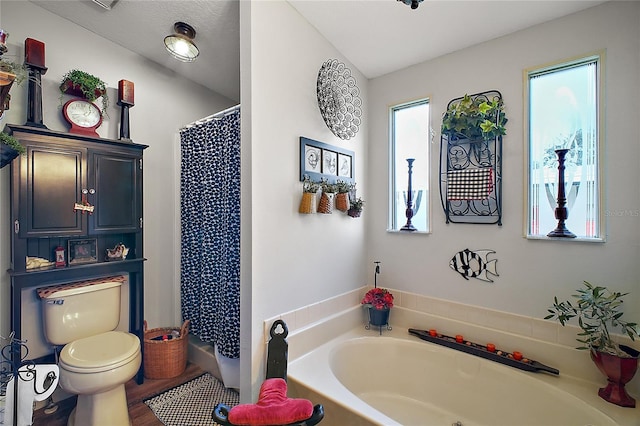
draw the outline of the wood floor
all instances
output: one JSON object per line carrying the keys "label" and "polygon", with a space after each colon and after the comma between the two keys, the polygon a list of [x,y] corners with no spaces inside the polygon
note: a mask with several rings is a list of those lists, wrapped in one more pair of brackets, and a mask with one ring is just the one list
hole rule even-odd
{"label": "wood floor", "polygon": [[[162,424],[143,401],[143,400],[156,395],[164,391],[180,385],[204,373],[196,364],[188,364],[184,373],[177,377],[169,379],[145,379],[143,385],[138,385],[133,379],[126,384],[126,391],[128,403],[129,415],[132,420],[133,426],[162,426]],[[66,426],[69,414],[75,406],[76,402],[76,397],[74,397],[58,402],[58,409],[55,413],[48,415],[44,413],[44,408],[34,412],[34,419],[33,426]],[[123,425],[112,425],[115,426],[125,426]]]}

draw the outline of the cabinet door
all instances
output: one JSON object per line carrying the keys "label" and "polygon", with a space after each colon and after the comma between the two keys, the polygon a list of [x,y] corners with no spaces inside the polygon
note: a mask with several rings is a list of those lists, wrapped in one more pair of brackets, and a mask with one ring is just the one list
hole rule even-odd
{"label": "cabinet door", "polygon": [[19,234],[21,238],[85,235],[87,229],[83,214],[73,209],[75,204],[82,201],[82,188],[86,188],[85,162],[86,150],[82,148],[61,146],[56,145],[24,141],[27,151],[26,156],[21,157],[19,182],[20,188],[20,229]]}
{"label": "cabinet door", "polygon": [[94,152],[90,155],[89,170],[89,200],[95,207],[93,215],[89,216],[89,234],[137,232],[140,228],[141,196],[141,156],[116,153]]}

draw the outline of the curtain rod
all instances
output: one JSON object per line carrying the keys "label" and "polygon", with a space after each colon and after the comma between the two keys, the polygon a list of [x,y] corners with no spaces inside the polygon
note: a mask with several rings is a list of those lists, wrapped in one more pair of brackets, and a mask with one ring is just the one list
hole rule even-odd
{"label": "curtain rod", "polygon": [[184,130],[197,125],[203,124],[212,120],[221,118],[234,112],[240,109],[240,104],[236,105],[221,111],[200,119],[186,125],[181,128],[180,131]]}

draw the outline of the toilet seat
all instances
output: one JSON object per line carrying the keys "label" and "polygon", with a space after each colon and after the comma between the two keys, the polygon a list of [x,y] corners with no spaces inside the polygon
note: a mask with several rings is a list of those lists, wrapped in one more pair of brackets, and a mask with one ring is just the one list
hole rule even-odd
{"label": "toilet seat", "polygon": [[117,331],[110,331],[100,334],[80,339],[67,344],[62,350],[60,354],[60,367],[68,371],[82,373],[96,373],[117,368],[129,362],[139,354],[140,350],[140,340],[133,334]]}

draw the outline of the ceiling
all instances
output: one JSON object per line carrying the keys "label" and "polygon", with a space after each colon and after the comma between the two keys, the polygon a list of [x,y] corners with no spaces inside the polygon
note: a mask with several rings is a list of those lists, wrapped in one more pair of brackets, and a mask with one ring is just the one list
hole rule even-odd
{"label": "ceiling", "polygon": [[[400,2],[392,0],[287,0],[290,4],[322,34],[367,78],[373,78],[534,25],[605,2],[579,0],[557,1],[541,0],[535,1],[425,0],[414,10]],[[102,4],[112,5],[109,11],[91,0],[29,0],[34,3],[95,33],[178,73],[235,101],[240,102],[239,0],[98,0]],[[196,29],[195,42],[201,53],[194,63],[182,63],[168,55],[164,48],[163,38],[173,32],[173,24],[178,21],[186,22]]]}

